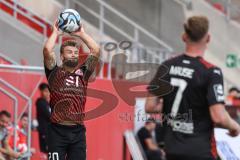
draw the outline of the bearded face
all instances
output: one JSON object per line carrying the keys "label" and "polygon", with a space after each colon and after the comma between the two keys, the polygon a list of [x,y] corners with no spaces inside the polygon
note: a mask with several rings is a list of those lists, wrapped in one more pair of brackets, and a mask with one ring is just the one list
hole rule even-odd
{"label": "bearded face", "polygon": [[70,68],[76,68],[74,67],[78,66],[79,62],[78,63],[78,58],[64,58],[63,61],[63,65],[64,65]]}
{"label": "bearded face", "polygon": [[78,48],[77,48],[73,46],[66,46],[64,49],[63,53],[61,53],[61,59],[63,63],[63,65],[68,67],[71,68],[76,68],[74,67],[78,66],[79,62],[79,53]]}

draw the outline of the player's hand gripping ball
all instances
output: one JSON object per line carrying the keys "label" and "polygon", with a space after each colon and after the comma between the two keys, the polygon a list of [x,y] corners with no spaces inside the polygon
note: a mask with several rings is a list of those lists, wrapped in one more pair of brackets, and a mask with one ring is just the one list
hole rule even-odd
{"label": "player's hand gripping ball", "polygon": [[70,33],[74,32],[80,29],[81,25],[80,21],[81,19],[80,15],[76,10],[72,9],[67,9],[65,10],[59,14],[58,18],[58,22],[57,24],[59,29],[63,31],[63,32]]}

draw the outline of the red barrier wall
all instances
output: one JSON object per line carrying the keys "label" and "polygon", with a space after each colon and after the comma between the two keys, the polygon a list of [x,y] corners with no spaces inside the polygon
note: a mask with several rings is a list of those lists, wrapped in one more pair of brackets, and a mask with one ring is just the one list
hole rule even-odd
{"label": "red barrier wall", "polygon": [[[89,88],[104,91],[116,96],[118,100],[118,103],[116,108],[110,112],[102,116],[95,119],[90,120],[85,123],[87,128],[87,160],[121,160],[123,153],[123,132],[127,129],[133,129],[133,121],[129,122],[125,121],[119,117],[125,113],[133,115],[134,108],[126,104],[117,94],[114,89],[111,81],[101,79],[97,79],[95,82],[89,83]],[[33,111],[32,117],[35,118],[36,116],[36,109],[35,102],[38,96],[39,96],[39,92],[37,91],[33,93],[33,91],[37,84],[41,81],[46,81],[44,76],[42,74],[21,72],[1,70],[0,68],[0,77],[12,85],[20,90],[28,96],[32,96],[33,103],[32,107]],[[0,93],[0,109],[5,109],[13,113],[13,101],[1,92]],[[34,160],[40,159],[40,156],[38,144],[38,135],[36,131],[33,131],[32,136],[32,146],[37,149],[37,153],[31,158]],[[88,97],[86,107],[87,111],[91,110],[97,107],[101,102],[101,100],[92,97]],[[19,114],[23,109],[26,104],[26,100],[23,99],[10,89],[0,83],[0,88],[3,88],[16,96],[19,101]]]}

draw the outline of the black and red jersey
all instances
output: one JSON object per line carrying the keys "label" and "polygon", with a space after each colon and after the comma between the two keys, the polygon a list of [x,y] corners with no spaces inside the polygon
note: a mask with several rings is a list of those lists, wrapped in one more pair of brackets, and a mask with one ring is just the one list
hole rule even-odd
{"label": "black and red jersey", "polygon": [[45,67],[45,71],[48,81],[50,89],[50,93],[51,101],[50,99],[51,115],[50,119],[52,123],[71,122],[81,124],[84,119],[84,115],[86,99],[86,94],[89,77],[90,77],[94,70],[98,61],[98,58],[92,55],[91,55],[86,59],[85,63],[76,68],[74,72],[71,73],[56,65],[51,71]]}
{"label": "black and red jersey", "polygon": [[[164,139],[166,147],[166,151],[168,154],[179,155],[189,155],[193,157],[201,157],[216,156],[216,147],[215,140],[213,136],[213,123],[211,119],[209,108],[211,106],[218,103],[224,103],[223,77],[221,69],[204,60],[202,57],[191,57],[184,54],[171,59],[164,62],[163,65],[168,68],[167,74],[163,75],[158,71],[153,79],[150,83],[150,86],[157,86],[160,80],[164,80],[168,82],[172,85],[173,89],[169,94],[162,96],[163,100],[163,116],[165,132],[165,137]],[[157,96],[157,94],[150,89],[152,87],[149,87],[149,92]]]}

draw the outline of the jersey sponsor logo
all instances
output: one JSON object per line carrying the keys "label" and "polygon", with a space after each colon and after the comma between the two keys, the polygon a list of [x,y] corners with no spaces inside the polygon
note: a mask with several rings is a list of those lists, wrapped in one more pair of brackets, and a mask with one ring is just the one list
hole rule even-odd
{"label": "jersey sponsor logo", "polygon": [[191,79],[194,72],[194,70],[186,67],[175,66],[171,66],[170,70],[170,74],[172,75],[176,75],[184,77],[189,78]]}
{"label": "jersey sponsor logo", "polygon": [[75,74],[81,76],[83,76],[83,73],[81,69],[79,69],[75,71]]}
{"label": "jersey sponsor logo", "polygon": [[221,71],[217,69],[214,69],[213,72],[217,74],[221,75]]}
{"label": "jersey sponsor logo", "polygon": [[213,87],[216,99],[218,102],[224,101],[224,94],[223,85],[221,84],[215,84]]}
{"label": "jersey sponsor logo", "polygon": [[190,61],[188,60],[183,60],[182,62],[185,64],[190,64]]}
{"label": "jersey sponsor logo", "polygon": [[74,86],[78,87],[79,85],[79,76],[70,76],[66,79],[65,84],[67,86]]}
{"label": "jersey sponsor logo", "polygon": [[176,120],[169,120],[168,123],[169,124],[172,126],[173,131],[175,131],[187,134],[193,134],[194,127],[193,123],[190,122],[190,123],[178,121]]}

